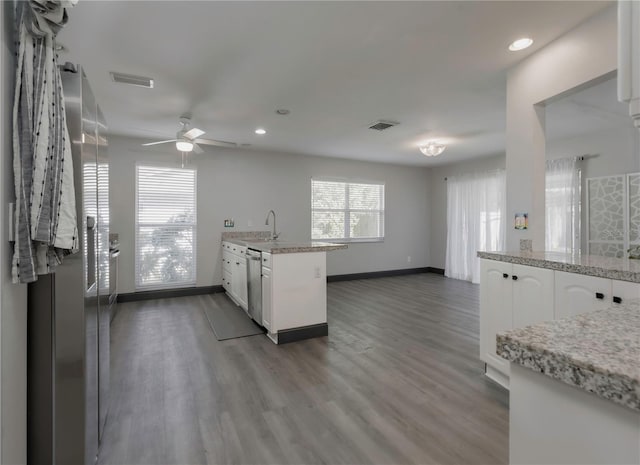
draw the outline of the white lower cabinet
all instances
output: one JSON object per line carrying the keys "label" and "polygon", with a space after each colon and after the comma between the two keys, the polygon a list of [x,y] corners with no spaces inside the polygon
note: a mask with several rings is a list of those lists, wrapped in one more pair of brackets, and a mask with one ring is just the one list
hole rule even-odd
{"label": "white lower cabinet", "polygon": [[233,264],[232,271],[232,291],[234,296],[238,303],[244,310],[248,310],[248,299],[247,276],[247,272],[246,257],[239,258],[239,256]]}
{"label": "white lower cabinet", "polygon": [[299,253],[269,254],[263,253],[262,282],[262,298],[263,326],[268,329],[268,335],[274,342],[278,343],[279,332],[327,323],[326,300],[326,252],[303,252]]}
{"label": "white lower cabinet", "polygon": [[625,281],[612,280],[612,290],[611,292],[613,304],[623,304],[630,299],[636,299],[640,298],[640,283],[637,283]]}
{"label": "white lower cabinet", "polygon": [[640,298],[640,283],[635,283],[529,266],[519,265],[493,260],[481,259],[480,309],[480,358],[487,364],[486,375],[508,388],[510,371],[509,362],[496,355],[496,337],[497,333],[538,323],[577,315],[625,303],[628,299]]}
{"label": "white lower cabinet", "polygon": [[549,321],[554,319],[554,274],[553,270],[520,265],[514,264],[511,277],[513,286],[513,327],[517,328],[539,323],[545,321]]}
{"label": "white lower cabinet", "polygon": [[222,245],[223,255],[222,253],[223,269],[223,287],[232,300],[247,312],[248,308],[246,252],[246,247],[224,241]]}
{"label": "white lower cabinet", "polygon": [[480,357],[490,369],[496,370],[500,373],[491,374],[488,370],[488,375],[500,382],[497,378],[502,374],[508,378],[509,372],[509,362],[496,354],[496,334],[513,328],[512,297],[512,285],[511,280],[512,264],[491,260],[481,260],[480,312]]}
{"label": "white lower cabinet", "polygon": [[573,316],[622,304],[629,299],[640,298],[640,284],[632,282],[615,280],[571,273],[556,271],[555,276],[556,295],[555,308],[555,319]]}
{"label": "white lower cabinet", "polygon": [[480,357],[487,365],[486,375],[501,384],[508,387],[509,362],[496,354],[496,335],[500,332],[553,319],[553,271],[551,270],[485,259],[481,261],[480,312]]}
{"label": "white lower cabinet", "polygon": [[555,319],[559,319],[610,307],[612,301],[611,288],[611,280],[605,278],[582,275],[571,273],[555,271]]}
{"label": "white lower cabinet", "polygon": [[272,290],[271,269],[263,266],[262,269],[262,325],[269,331],[271,327],[272,313]]}

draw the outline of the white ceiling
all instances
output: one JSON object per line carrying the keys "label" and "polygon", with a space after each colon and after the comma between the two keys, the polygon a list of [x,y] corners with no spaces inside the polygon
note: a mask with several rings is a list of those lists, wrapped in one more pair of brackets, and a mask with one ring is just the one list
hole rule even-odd
{"label": "white ceiling", "polygon": [[[251,148],[423,166],[447,163],[504,152],[506,70],[612,2],[570,1],[316,2],[96,1],[82,0],[71,10],[69,23],[58,37],[68,50],[59,58],[83,65],[113,134],[143,137],[147,140],[174,137],[181,113],[192,112],[194,124],[208,132],[205,137],[252,144]],[[109,70],[152,77],[156,84],[153,90],[112,83]],[[415,146],[432,137],[449,144],[443,155],[432,159],[422,156]],[[506,50],[511,41],[526,34],[536,41],[530,49],[516,53]],[[366,128],[379,119],[395,120],[401,124],[381,133]],[[275,115],[277,108],[290,109],[290,116]],[[264,137],[253,134],[258,126],[268,130]],[[221,149],[207,146],[209,152]]]}

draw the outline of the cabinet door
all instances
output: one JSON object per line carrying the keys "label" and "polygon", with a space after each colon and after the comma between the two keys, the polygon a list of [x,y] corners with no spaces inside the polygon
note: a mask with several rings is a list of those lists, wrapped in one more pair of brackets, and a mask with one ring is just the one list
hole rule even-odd
{"label": "cabinet door", "polygon": [[609,307],[612,303],[611,286],[611,279],[557,271],[555,274],[555,318],[558,319],[577,315]]}
{"label": "cabinet door", "polygon": [[270,332],[275,332],[272,328],[272,291],[271,268],[262,267],[262,319],[263,317],[262,325]]}
{"label": "cabinet door", "polygon": [[231,283],[232,279],[232,275],[231,270],[224,270],[223,273],[223,288],[229,293],[233,292],[232,291]]}
{"label": "cabinet door", "polygon": [[528,266],[518,265],[513,265],[512,275],[513,293],[513,327],[518,328],[554,319],[554,271],[552,270]]}
{"label": "cabinet door", "polygon": [[623,304],[627,301],[631,299],[635,299],[640,298],[640,283],[636,283],[624,281],[612,280],[612,299],[614,304]]}
{"label": "cabinet door", "polygon": [[511,280],[512,264],[482,258],[481,263],[480,301],[480,357],[485,363],[507,375],[509,371],[509,362],[496,354],[496,333],[512,329],[512,285]]}
{"label": "cabinet door", "polygon": [[243,258],[237,260],[238,264],[237,267],[238,271],[237,298],[240,305],[245,311],[248,311],[248,298],[247,275],[247,267],[246,260],[243,256]]}

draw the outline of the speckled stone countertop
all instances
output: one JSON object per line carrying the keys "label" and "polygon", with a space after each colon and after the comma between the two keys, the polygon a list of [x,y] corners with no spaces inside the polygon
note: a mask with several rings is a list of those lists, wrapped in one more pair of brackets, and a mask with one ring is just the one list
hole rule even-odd
{"label": "speckled stone countertop", "polygon": [[541,252],[519,251],[517,252],[477,252],[478,257],[488,259],[555,270],[625,281],[640,283],[640,260],[633,260],[591,255],[571,254],[552,252]]}
{"label": "speckled stone countertop", "polygon": [[267,231],[243,232],[226,232],[222,233],[222,240],[261,251],[276,254],[295,253],[318,252],[324,252],[344,249],[348,249],[346,244],[339,244],[319,242],[298,242],[274,241],[270,240],[271,233]]}
{"label": "speckled stone countertop", "polygon": [[593,393],[603,398],[640,412],[640,300],[632,300],[627,303],[609,309],[597,311],[508,331],[497,335],[497,353],[503,358],[571,385]]}
{"label": "speckled stone countertop", "polygon": [[274,254],[302,253],[313,252],[325,252],[344,249],[348,249],[346,244],[338,244],[318,242],[287,242],[275,241],[255,242],[247,241],[246,244],[250,248]]}

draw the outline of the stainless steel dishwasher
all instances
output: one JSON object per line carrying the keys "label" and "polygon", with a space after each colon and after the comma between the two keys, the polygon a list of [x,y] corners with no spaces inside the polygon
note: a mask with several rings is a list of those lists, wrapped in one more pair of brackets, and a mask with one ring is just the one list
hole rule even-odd
{"label": "stainless steel dishwasher", "polygon": [[250,317],[257,323],[262,326],[262,273],[261,252],[257,250],[248,248],[246,253],[247,267],[248,304],[248,312]]}

